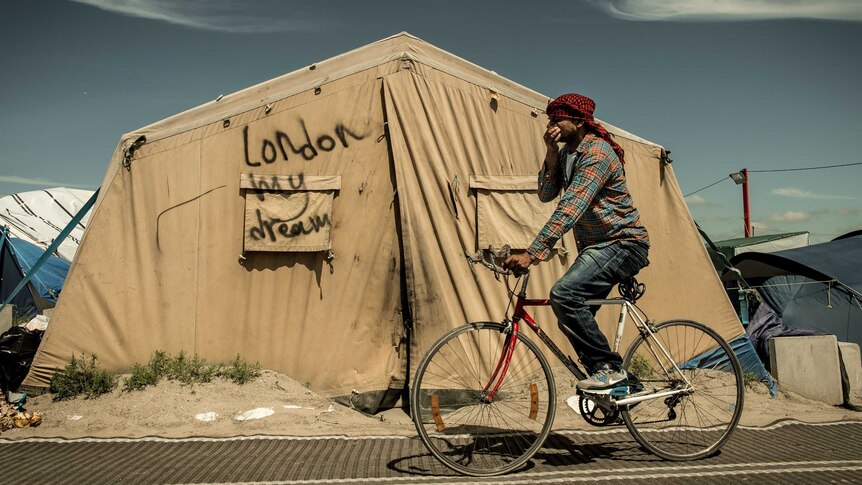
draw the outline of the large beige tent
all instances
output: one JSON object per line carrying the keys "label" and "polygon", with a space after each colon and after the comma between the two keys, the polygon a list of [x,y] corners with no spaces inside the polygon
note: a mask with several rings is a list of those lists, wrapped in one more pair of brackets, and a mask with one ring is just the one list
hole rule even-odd
{"label": "large beige tent", "polygon": [[[365,408],[374,409],[401,390],[408,372],[432,342],[449,329],[472,320],[502,320],[508,295],[487,270],[470,271],[463,254],[504,244],[525,249],[555,207],[536,200],[536,174],[543,158],[546,97],[407,34],[402,33],[216,100],[123,136],[109,165],[96,207],[55,313],[25,385],[40,387],[75,354],[94,353],[108,369],[121,370],[148,360],[154,349],[195,353],[211,361],[228,360],[238,355],[289,375],[330,397],[361,395]],[[729,340],[744,333],[706,254],[662,147],[606,124],[626,151],[628,183],[652,239],[651,265],[639,277],[649,288],[641,306],[656,320],[682,316],[704,321]],[[568,235],[550,261],[537,266],[530,287],[534,297],[546,296],[553,282],[575,259],[574,241]],[[535,315],[549,333],[567,349],[551,311],[545,307]],[[613,325],[613,309],[599,312],[606,329]]]}

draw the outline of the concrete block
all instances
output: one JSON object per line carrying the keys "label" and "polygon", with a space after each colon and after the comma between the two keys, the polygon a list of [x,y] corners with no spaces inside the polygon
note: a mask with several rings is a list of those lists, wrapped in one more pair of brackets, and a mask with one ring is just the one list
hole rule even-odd
{"label": "concrete block", "polygon": [[50,319],[53,316],[54,308],[49,308],[51,309],[44,309],[42,312],[42,314],[46,317]]}
{"label": "concrete block", "polygon": [[4,307],[0,312],[0,333],[3,333],[12,327],[13,321],[13,315],[14,305],[9,304]]}
{"label": "concrete block", "polygon": [[837,342],[840,349],[841,357],[848,375],[851,396],[856,392],[862,391],[862,353],[858,344],[845,342]]}
{"label": "concrete block", "polygon": [[769,343],[771,371],[781,387],[811,399],[834,405],[843,404],[843,397],[837,339],[834,335],[820,335],[818,336],[804,336],[778,337],[770,339]]}

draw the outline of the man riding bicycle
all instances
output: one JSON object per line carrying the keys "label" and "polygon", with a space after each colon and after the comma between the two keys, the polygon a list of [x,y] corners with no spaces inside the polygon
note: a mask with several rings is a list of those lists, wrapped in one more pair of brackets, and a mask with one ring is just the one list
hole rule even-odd
{"label": "man riding bicycle", "polygon": [[[551,290],[550,303],[562,329],[591,375],[576,385],[582,391],[597,394],[608,394],[616,388],[615,394],[627,389],[627,373],[621,369],[622,357],[610,349],[607,339],[599,329],[595,316],[598,306],[588,307],[584,302],[589,299],[604,299],[617,283],[636,274],[648,264],[649,239],[626,185],[624,169],[624,152],[603,126],[594,119],[595,101],[578,94],[564,94],[550,103],[546,109],[549,121],[543,138],[547,148],[544,164],[538,175],[538,194],[541,202],[549,202],[564,191],[557,207],[526,252],[510,256],[503,265],[516,272],[526,270],[530,265],[549,258],[554,245],[565,233],[574,228],[578,252],[577,259]],[[561,150],[559,142],[565,143]]]}

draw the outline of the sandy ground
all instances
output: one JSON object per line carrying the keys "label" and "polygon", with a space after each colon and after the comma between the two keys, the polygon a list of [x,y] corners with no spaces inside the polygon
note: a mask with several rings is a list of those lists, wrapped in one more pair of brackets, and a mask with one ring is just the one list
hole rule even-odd
{"label": "sandy ground", "polygon": [[[73,438],[90,437],[221,437],[259,435],[321,436],[416,435],[410,417],[400,409],[389,410],[374,416],[368,416],[323,398],[284,375],[265,370],[257,380],[242,386],[220,380],[212,383],[190,386],[168,381],[142,391],[124,392],[119,390],[96,399],[77,399],[53,402],[50,395],[30,397],[26,410],[43,413],[43,422],[40,426],[9,430],[0,434],[0,440],[10,440],[37,437]],[[748,389],[741,425],[764,426],[786,418],[807,422],[830,422],[862,419],[862,413],[809,400],[790,393],[783,393],[773,399],[763,385]],[[565,390],[561,389],[555,423],[555,429],[585,429],[592,428],[565,404]],[[236,419],[255,409],[257,414],[269,414],[256,419]],[[207,413],[215,419],[209,421],[200,420]],[[862,403],[862,395],[857,394],[853,402]],[[558,382],[559,387],[568,386]]]}

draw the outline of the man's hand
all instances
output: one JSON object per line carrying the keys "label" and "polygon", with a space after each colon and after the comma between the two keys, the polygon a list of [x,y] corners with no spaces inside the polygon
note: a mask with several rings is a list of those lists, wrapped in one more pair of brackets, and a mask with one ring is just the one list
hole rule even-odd
{"label": "man's hand", "polygon": [[562,134],[560,128],[555,124],[549,123],[545,133],[543,139],[549,150],[553,150],[556,152],[558,149],[558,143],[560,142]]}
{"label": "man's hand", "polygon": [[544,163],[547,170],[554,170],[559,163],[558,154],[559,149],[558,144],[562,136],[560,128],[555,124],[549,123],[543,138],[547,148],[547,150]]}
{"label": "man's hand", "polygon": [[512,271],[517,275],[523,274],[535,260],[533,256],[525,252],[509,256],[503,263],[503,267]]}

